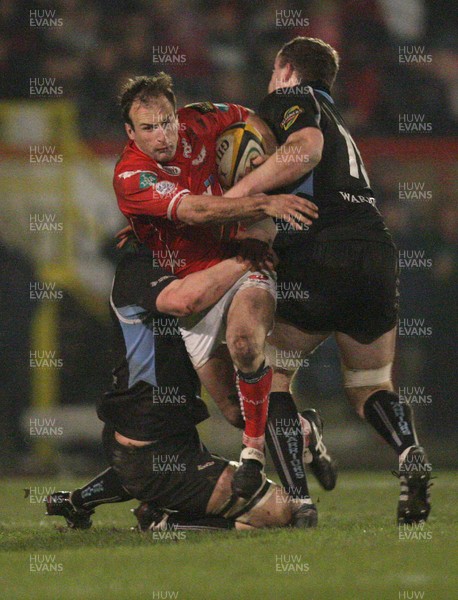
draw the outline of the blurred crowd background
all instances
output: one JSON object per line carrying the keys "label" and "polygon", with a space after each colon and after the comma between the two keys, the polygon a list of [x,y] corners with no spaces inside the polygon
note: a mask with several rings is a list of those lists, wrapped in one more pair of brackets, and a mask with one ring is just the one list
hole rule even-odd
{"label": "blurred crowd background", "polygon": [[[434,134],[447,134],[458,119],[457,42],[458,16],[449,0],[250,0],[56,0],[35,2],[1,1],[0,8],[0,41],[1,97],[29,98],[29,77],[55,77],[64,88],[66,97],[73,98],[79,107],[81,132],[87,139],[122,137],[116,100],[120,85],[126,77],[165,68],[176,77],[176,89],[182,104],[199,99],[222,99],[256,107],[265,91],[275,54],[283,43],[296,35],[320,37],[338,49],[342,56],[342,66],[335,93],[355,134],[396,134],[399,111],[422,113],[434,117]],[[32,10],[55,10],[64,27],[25,27]],[[399,47],[424,47],[426,54],[435,55],[430,62],[399,63]],[[160,62],[166,46],[175,46],[184,58],[182,62]]]}
{"label": "blurred crowd background", "polygon": [[[422,318],[434,333],[429,336],[400,337],[396,374],[399,386],[420,386],[433,402],[418,406],[419,425],[430,443],[438,445],[440,460],[451,462],[450,444],[457,441],[453,406],[458,393],[456,366],[458,362],[456,294],[458,290],[457,256],[458,226],[456,155],[451,157],[458,119],[458,18],[452,2],[445,0],[327,0],[323,1],[265,0],[61,0],[34,2],[0,1],[0,100],[35,100],[30,98],[30,78],[54,78],[64,90],[64,98],[76,104],[79,136],[91,148],[122,148],[124,134],[116,99],[121,83],[130,76],[165,70],[173,75],[180,105],[201,100],[230,101],[256,108],[266,91],[275,54],[283,43],[297,35],[320,37],[334,46],[341,55],[341,70],[333,93],[365,157],[380,207],[400,249],[422,253],[431,266],[403,269],[401,276],[401,318]],[[0,226],[0,332],[5,360],[1,361],[0,415],[4,441],[2,456],[18,457],[34,445],[20,421],[31,401],[30,374],[27,355],[36,305],[29,302],[29,282],[36,279],[34,260],[9,241]],[[66,289],[60,308],[60,342],[64,365],[61,371],[61,404],[93,404],[109,383],[109,323],[94,318]],[[320,406],[345,444],[362,431],[343,399],[336,353],[332,342],[319,350],[310,368],[300,376],[305,404]],[[431,132],[412,137],[398,130],[401,114],[423,115],[424,121],[431,124]],[[64,22],[62,27],[30,27],[30,11],[51,11]],[[422,185],[428,192],[428,199],[405,201],[398,190],[404,183]],[[117,257],[109,236],[100,250],[113,265]],[[448,440],[443,455],[439,452],[443,439]],[[430,144],[430,153],[421,150],[424,143]],[[417,56],[412,60],[399,59],[401,55]]]}

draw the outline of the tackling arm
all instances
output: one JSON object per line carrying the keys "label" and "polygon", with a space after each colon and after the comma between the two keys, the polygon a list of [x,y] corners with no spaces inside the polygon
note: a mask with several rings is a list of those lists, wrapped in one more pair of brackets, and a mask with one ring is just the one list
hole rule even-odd
{"label": "tackling arm", "polygon": [[[291,219],[292,226],[299,230],[302,225],[294,223],[293,219],[307,225],[313,223],[305,217],[317,218],[316,207],[313,203],[304,204],[300,198],[289,195],[267,196],[255,196],[251,194],[224,194],[225,199],[230,196],[231,200],[224,199],[223,203],[220,198],[206,195],[197,196],[193,195],[184,196],[180,201],[176,213],[177,219],[189,225],[218,224],[237,221],[249,221],[254,222],[278,215],[285,215],[286,220]],[[245,107],[243,116],[247,123],[255,127],[262,135],[266,152],[269,156],[275,152],[276,144],[275,136],[264,120]],[[228,125],[226,113],[217,111],[209,113],[209,118],[218,119],[219,130]],[[240,114],[240,107],[229,105],[233,109],[237,108]]]}
{"label": "tackling arm", "polygon": [[176,213],[178,221],[191,225],[222,224],[248,218],[258,218],[264,216],[267,204],[266,197],[262,196],[256,196],[249,198],[234,197],[232,201],[223,201],[221,197],[208,195],[196,195],[188,194],[182,198]]}
{"label": "tackling arm", "polygon": [[190,225],[220,224],[248,219],[259,219],[265,216],[273,216],[282,215],[297,229],[301,229],[303,223],[309,226],[312,222],[309,218],[317,218],[317,208],[315,204],[303,198],[288,194],[284,194],[269,196],[261,195],[240,197],[240,195],[232,196],[231,198],[205,195],[194,195],[188,194],[183,196],[176,210],[177,220]]}
{"label": "tackling arm", "polygon": [[178,317],[185,317],[199,312],[215,304],[250,267],[249,262],[241,262],[232,257],[212,267],[189,275],[182,279],[176,279],[164,288],[157,297],[156,304],[158,311]]}
{"label": "tackling arm", "polygon": [[323,136],[319,128],[307,127],[289,135],[285,143],[281,146],[261,165],[248,174],[227,192],[225,196],[233,198],[239,196],[259,193],[286,186],[301,178],[314,168],[320,162],[323,146]]}

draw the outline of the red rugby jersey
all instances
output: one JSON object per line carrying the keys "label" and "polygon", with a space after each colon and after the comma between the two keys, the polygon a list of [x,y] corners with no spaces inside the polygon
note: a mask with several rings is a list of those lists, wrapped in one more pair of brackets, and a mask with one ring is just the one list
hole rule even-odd
{"label": "red rugby jersey", "polygon": [[215,159],[216,140],[223,130],[237,122],[246,121],[250,112],[242,106],[231,104],[215,104],[204,102],[187,106],[178,111],[179,133],[176,155],[171,162],[160,164],[145,154],[131,140],[126,146],[115,168],[113,183],[120,210],[129,220],[138,239],[149,247],[162,267],[169,269],[180,277],[212,266],[224,259],[224,246],[220,227],[185,225],[177,219],[177,209],[182,199],[189,194],[222,195],[223,191],[217,179]]}

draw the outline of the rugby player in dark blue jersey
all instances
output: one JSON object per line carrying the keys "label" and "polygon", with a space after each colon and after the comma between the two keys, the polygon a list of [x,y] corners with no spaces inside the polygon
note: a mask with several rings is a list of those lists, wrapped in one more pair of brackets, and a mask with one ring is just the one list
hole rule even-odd
{"label": "rugby player in dark blue jersey", "polygon": [[[86,485],[72,492],[57,492],[46,497],[47,515],[64,517],[71,529],[88,529],[91,525],[91,517],[97,505],[137,499],[142,503],[135,512],[141,530],[162,529],[208,529],[287,526],[310,527],[310,520],[303,510],[303,502],[290,496],[280,487],[268,480],[247,499],[233,495],[231,486],[236,467],[224,459],[209,452],[200,441],[196,425],[210,416],[200,396],[200,383],[189,359],[179,328],[178,318],[201,312],[214,304],[251,267],[250,263],[233,258],[180,279],[156,263],[150,251],[143,247],[123,258],[117,268],[110,299],[111,313],[116,333],[113,347],[115,365],[112,387],[99,402],[97,409],[98,416],[105,424],[103,440],[110,467]],[[237,416],[243,428],[238,402],[232,404],[223,397],[216,399],[226,417],[234,423]]]}
{"label": "rugby player in dark blue jersey", "polygon": [[[332,89],[339,67],[339,56],[332,47],[319,39],[298,37],[286,44],[277,54],[267,96],[261,103],[259,114],[272,129],[279,145],[275,153],[226,193],[233,198],[262,192],[291,193],[310,199],[318,206],[320,218],[298,232],[278,215],[274,248],[280,261],[278,268],[278,323],[269,343],[277,349],[310,353],[331,335],[335,336],[340,353],[346,395],[360,416],[368,421],[398,454],[401,489],[397,515],[399,524],[426,520],[430,511],[429,484],[431,466],[417,438],[411,407],[401,401],[393,388],[391,371],[394,358],[398,305],[398,283],[397,250],[378,210],[361,155],[332,98]],[[292,372],[277,360],[271,398],[279,396],[295,412],[289,392]],[[276,354],[273,350],[270,363],[275,364]],[[294,291],[282,295],[282,288]],[[288,460],[288,449],[284,447],[284,456]],[[308,484],[302,479],[305,494]]]}

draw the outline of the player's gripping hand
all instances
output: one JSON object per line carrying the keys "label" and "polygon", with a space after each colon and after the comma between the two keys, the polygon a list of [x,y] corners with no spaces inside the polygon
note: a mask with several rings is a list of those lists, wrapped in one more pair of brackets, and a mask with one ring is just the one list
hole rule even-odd
{"label": "player's gripping hand", "polygon": [[270,271],[274,270],[272,252],[268,243],[254,238],[245,238],[237,241],[238,246],[237,251],[237,259],[241,262],[248,261],[251,265],[250,270],[255,271],[269,270]]}
{"label": "player's gripping hand", "polygon": [[265,214],[272,217],[283,220],[291,224],[294,229],[298,230],[302,230],[305,225],[307,226],[312,224],[314,219],[318,218],[318,207],[312,202],[304,198],[290,194],[280,194],[276,195],[266,196],[266,205],[264,209]]}
{"label": "player's gripping hand", "polygon": [[121,249],[125,247],[125,245],[130,243],[137,244],[138,242],[137,238],[136,238],[132,228],[130,224],[116,233],[115,237],[118,241],[116,245],[117,249]]}
{"label": "player's gripping hand", "polygon": [[251,170],[255,169],[254,168],[258,167],[262,164],[267,161],[270,155],[266,154],[262,156],[260,155],[251,160]]}
{"label": "player's gripping hand", "polygon": [[278,263],[278,259],[266,242],[253,238],[245,238],[241,239],[234,239],[230,240],[224,244],[226,255],[234,258],[239,263],[243,263],[246,269],[252,272],[261,270],[274,271]]}

